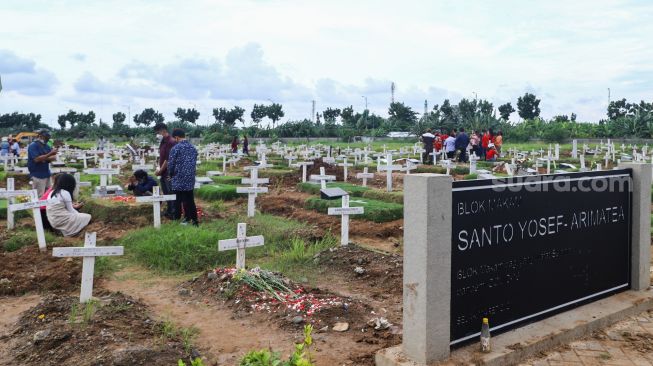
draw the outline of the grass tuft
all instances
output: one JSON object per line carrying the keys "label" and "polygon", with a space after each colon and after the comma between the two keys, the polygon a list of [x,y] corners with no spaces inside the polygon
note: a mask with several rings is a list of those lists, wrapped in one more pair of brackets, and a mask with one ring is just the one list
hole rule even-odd
{"label": "grass tuft", "polygon": [[[350,207],[364,207],[364,213],[359,215],[351,215],[350,218],[355,219],[360,219],[377,222],[387,222],[403,218],[403,204],[385,202],[364,198],[350,200]],[[341,199],[333,200],[325,200],[315,197],[313,197],[306,200],[305,204],[306,208],[316,210],[323,213],[327,212],[329,207],[342,207]]]}

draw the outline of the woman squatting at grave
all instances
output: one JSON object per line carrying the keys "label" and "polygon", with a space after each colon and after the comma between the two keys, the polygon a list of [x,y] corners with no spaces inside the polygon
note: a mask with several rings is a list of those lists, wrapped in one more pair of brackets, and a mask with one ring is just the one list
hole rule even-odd
{"label": "woman squatting at grave", "polygon": [[83,205],[83,203],[73,203],[73,196],[76,185],[76,180],[72,175],[65,173],[57,176],[53,187],[48,199],[53,198],[59,199],[59,202],[53,204],[47,207],[46,212],[47,218],[52,228],[66,237],[75,236],[81,232],[91,221],[91,214],[77,212]]}

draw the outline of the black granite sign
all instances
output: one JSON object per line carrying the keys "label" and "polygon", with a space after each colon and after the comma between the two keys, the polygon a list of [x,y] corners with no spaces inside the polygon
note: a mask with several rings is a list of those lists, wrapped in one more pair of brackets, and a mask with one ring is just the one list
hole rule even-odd
{"label": "black granite sign", "polygon": [[457,345],[479,337],[483,317],[489,318],[491,330],[495,332],[506,330],[609,295],[629,288],[630,275],[631,209],[631,170],[606,171],[486,180],[453,182],[452,246],[451,345]]}

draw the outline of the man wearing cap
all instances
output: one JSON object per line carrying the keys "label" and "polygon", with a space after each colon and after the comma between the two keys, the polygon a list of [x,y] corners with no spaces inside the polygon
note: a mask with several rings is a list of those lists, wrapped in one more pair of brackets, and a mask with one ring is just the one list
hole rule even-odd
{"label": "man wearing cap", "polygon": [[33,184],[33,188],[37,190],[38,197],[41,197],[51,184],[50,180],[51,174],[49,166],[49,162],[56,160],[57,148],[53,149],[47,144],[50,139],[50,132],[46,130],[41,130],[37,132],[38,138],[31,143],[28,147],[28,161],[27,165]]}

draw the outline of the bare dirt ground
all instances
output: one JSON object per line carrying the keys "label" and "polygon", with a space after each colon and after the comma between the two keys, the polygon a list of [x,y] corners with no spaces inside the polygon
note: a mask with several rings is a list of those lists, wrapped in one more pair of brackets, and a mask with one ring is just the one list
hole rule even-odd
{"label": "bare dirt ground", "polygon": [[0,364],[13,365],[98,365],[103,364],[119,366],[146,364],[159,365],[175,365],[179,359],[186,359],[189,354],[198,352],[185,346],[179,336],[163,331],[164,325],[152,319],[146,306],[122,293],[99,293],[99,301],[91,305],[81,306],[77,297],[65,295],[49,295],[36,305],[23,312],[11,329],[0,334],[0,342],[5,345],[0,349]]}

